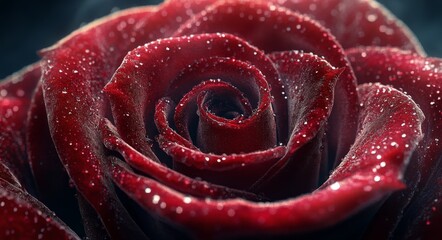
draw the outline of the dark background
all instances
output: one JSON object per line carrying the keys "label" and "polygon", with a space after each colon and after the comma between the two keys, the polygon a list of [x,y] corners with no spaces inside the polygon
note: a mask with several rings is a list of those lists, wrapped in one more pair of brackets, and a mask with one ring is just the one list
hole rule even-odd
{"label": "dark background", "polygon": [[[162,0],[8,0],[0,0],[0,79],[16,71],[25,66],[38,60],[37,51],[52,44],[69,33],[82,25],[116,10],[138,5],[157,4]],[[442,1],[438,0],[379,0],[390,10],[407,24],[418,37],[429,55],[442,57]]]}

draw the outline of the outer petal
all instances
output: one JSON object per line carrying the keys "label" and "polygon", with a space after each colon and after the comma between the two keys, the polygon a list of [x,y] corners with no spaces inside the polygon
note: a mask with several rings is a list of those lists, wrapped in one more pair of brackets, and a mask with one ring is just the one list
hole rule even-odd
{"label": "outer petal", "polygon": [[19,181],[6,165],[2,163],[0,163],[0,178],[4,181],[19,189],[24,190],[23,187]]}
{"label": "outer petal", "polygon": [[57,154],[54,144],[50,135],[47,114],[44,102],[42,85],[40,81],[37,86],[30,105],[28,113],[26,137],[26,147],[28,160],[30,165],[35,183],[38,198],[49,208],[53,211],[67,224],[73,228],[78,233],[83,232],[83,228],[79,212],[77,199],[74,195],[78,193],[69,181],[70,180]]}
{"label": "outer petal", "polygon": [[[407,136],[396,139],[398,146],[410,146],[404,150],[391,147],[388,154],[383,155],[386,166],[381,165],[376,155],[366,154],[354,159],[350,156],[343,162],[329,182],[320,189],[312,193],[284,201],[272,203],[253,203],[248,201],[236,199],[228,200],[203,200],[183,195],[178,192],[148,178],[138,176],[119,166],[114,166],[113,174],[116,184],[132,198],[147,210],[173,222],[184,226],[198,236],[203,237],[231,235],[254,235],[263,233],[270,234],[301,232],[314,230],[333,225],[346,218],[363,208],[377,201],[397,189],[403,188],[400,178],[409,157],[421,136],[420,125],[422,116],[413,101],[401,93],[391,88],[379,86],[364,86],[361,94],[364,100],[365,111],[362,110],[360,132],[356,145],[352,148],[351,152],[369,153],[372,144],[379,144],[386,141],[382,138],[390,133],[396,136],[398,129]],[[393,106],[388,103],[390,99],[395,99]],[[373,172],[372,168],[380,167],[378,172]],[[342,175],[354,170],[354,174]],[[384,111],[379,114],[381,107],[385,107]],[[398,118],[389,118],[390,114]],[[401,126],[403,122],[407,123],[405,127]],[[383,133],[376,136],[376,132]],[[147,187],[150,191],[146,192]]]}
{"label": "outer petal", "polygon": [[[45,63],[44,68],[45,72],[43,86],[49,125],[58,153],[70,176],[77,188],[101,216],[103,222],[112,237],[121,239],[131,236],[121,233],[126,232],[140,238],[144,235],[137,229],[128,216],[106,179],[104,172],[105,164],[102,160],[104,154],[99,143],[98,131],[94,131],[94,122],[98,122],[98,114],[104,114],[103,100],[99,90],[116,67],[118,56],[122,51],[126,52],[134,41],[122,41],[130,36],[120,31],[124,29],[137,28],[135,22],[144,23],[152,11],[150,7],[125,11],[94,23],[72,34],[52,48],[45,50],[44,59]],[[114,57],[108,57],[114,52]]]}
{"label": "outer petal", "polygon": [[42,204],[28,194],[8,183],[2,179],[0,179],[0,212],[2,217],[0,219],[0,239],[46,239],[50,240],[67,239],[80,239],[70,228],[63,223],[49,210]]}
{"label": "outer petal", "polygon": [[374,181],[380,181],[390,177],[394,179],[402,179],[404,171],[410,157],[423,135],[421,129],[421,125],[424,119],[424,115],[413,100],[396,89],[378,84],[366,84],[358,86],[358,91],[362,101],[357,138],[350,151],[338,167],[336,168],[322,187],[327,186],[342,179],[357,175],[372,176]]}
{"label": "outer petal", "polygon": [[323,26],[327,27],[343,46],[344,48],[348,48],[362,46],[388,46],[397,47],[406,50],[411,50],[422,55],[425,54],[422,47],[413,34],[404,24],[381,5],[375,1],[369,0],[271,0],[274,2],[290,9],[304,13],[319,21]]}
{"label": "outer petal", "polygon": [[14,174],[25,188],[32,191],[32,179],[30,170],[25,153],[25,140],[27,112],[30,105],[32,95],[37,83],[40,79],[41,73],[39,63],[35,63],[8,77],[0,82],[0,161],[8,167],[10,171]]}
{"label": "outer petal", "polygon": [[414,154],[410,165],[405,175],[406,182],[409,186],[406,191],[396,194],[386,202],[369,230],[368,238],[379,237],[383,238],[390,237],[405,238],[426,237],[431,238],[440,232],[442,211],[442,184],[442,166],[441,162],[442,146],[439,142],[442,137],[442,98],[441,94],[442,90],[441,80],[442,64],[441,59],[424,58],[417,55],[395,49],[385,48],[363,48],[350,50],[348,54],[359,80],[365,82],[380,81],[385,84],[390,84],[402,90],[411,96],[422,109],[426,117],[423,127],[425,137],[418,149]]}
{"label": "outer petal", "polygon": [[335,84],[344,69],[336,69],[323,59],[313,54],[295,51],[274,53],[269,55],[277,68],[282,82],[284,83],[288,104],[288,108],[289,124],[288,128],[290,137],[287,144],[287,151],[284,157],[277,162],[253,187],[258,189],[260,184],[265,184],[268,189],[272,189],[276,185],[288,185],[290,189],[282,188],[277,189],[283,197],[292,196],[311,191],[317,187],[319,183],[319,178],[320,168],[327,168],[325,164],[321,162],[324,155],[322,139],[323,138],[322,131],[326,126],[326,122],[330,115],[333,104]]}

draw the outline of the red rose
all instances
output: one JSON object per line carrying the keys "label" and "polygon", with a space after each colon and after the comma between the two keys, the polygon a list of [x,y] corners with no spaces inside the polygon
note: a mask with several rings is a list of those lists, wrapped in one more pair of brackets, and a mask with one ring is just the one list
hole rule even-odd
{"label": "red rose", "polygon": [[435,236],[441,224],[441,148],[440,144],[442,114],[440,73],[442,66],[441,59],[427,58],[412,34],[379,5],[370,0],[232,1],[199,0],[195,1],[170,0],[160,5],[124,10],[85,26],[41,53],[43,60],[2,81],[0,88],[0,124],[1,130],[0,181],[1,239],[75,239],[84,234],[91,239],[200,238],[286,237],[307,238],[362,238],[429,239]]}

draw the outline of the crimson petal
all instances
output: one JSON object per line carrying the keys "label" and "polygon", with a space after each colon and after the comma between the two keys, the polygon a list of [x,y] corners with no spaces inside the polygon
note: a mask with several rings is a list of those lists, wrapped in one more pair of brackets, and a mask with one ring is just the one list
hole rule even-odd
{"label": "crimson petal", "polygon": [[[138,238],[144,238],[144,234],[137,227],[130,218],[117,198],[104,173],[105,164],[102,159],[104,154],[100,141],[98,131],[93,131],[99,121],[98,115],[105,114],[105,107],[100,89],[111,75],[119,62],[118,56],[122,56],[132,47],[143,41],[143,32],[134,30],[145,25],[154,8],[146,7],[124,11],[98,21],[75,32],[51,48],[44,51],[44,64],[43,88],[51,133],[60,157],[76,187],[80,191],[99,214],[109,233],[114,238],[127,238],[129,233]],[[130,28],[135,35],[130,36],[120,30],[124,29],[128,30]]]}
{"label": "crimson petal", "polygon": [[398,19],[380,4],[375,1],[367,0],[272,0],[272,2],[296,11],[306,14],[319,21],[323,26],[327,27],[343,46],[344,48],[348,48],[362,46],[390,46],[412,51],[424,55],[424,50],[411,31]]}
{"label": "crimson petal", "polygon": [[24,189],[20,182],[6,165],[2,163],[0,163],[0,178],[18,189],[24,190]]}
{"label": "crimson petal", "polygon": [[81,220],[77,201],[75,196],[77,192],[69,182],[69,178],[58,156],[50,134],[47,118],[47,114],[44,102],[42,85],[40,81],[35,90],[29,109],[28,113],[26,137],[26,146],[28,159],[32,172],[36,187],[38,199],[53,211],[68,225],[78,232],[80,232],[82,227],[79,223]]}
{"label": "crimson petal", "polygon": [[31,191],[33,187],[32,182],[32,178],[27,157],[24,153],[26,152],[25,142],[26,126],[27,113],[35,87],[40,79],[41,74],[40,63],[35,63],[8,77],[0,82],[0,161],[7,166],[12,173],[27,190]]}
{"label": "crimson petal", "polygon": [[[190,178],[170,169],[165,166],[154,161],[143,155],[131,147],[118,136],[113,127],[107,120],[102,123],[102,128],[104,143],[110,150],[118,151],[129,165],[142,172],[150,176],[160,182],[174,189],[190,195],[203,198],[204,197],[219,199],[238,197],[253,200],[258,200],[261,198],[252,194],[212,184],[192,178]],[[121,164],[114,160],[114,164],[122,166]]]}
{"label": "crimson petal", "polygon": [[62,222],[48,209],[41,203],[28,194],[8,183],[2,179],[0,179],[0,213],[2,217],[0,219],[0,239],[46,239],[50,240],[67,239],[80,239],[71,229]]}
{"label": "crimson petal", "polygon": [[[269,56],[275,64],[278,70],[281,79],[285,86],[286,93],[288,100],[288,109],[290,138],[287,144],[287,152],[284,157],[280,160],[254,185],[254,189],[260,188],[260,184],[265,184],[269,188],[278,183],[284,183],[291,187],[289,192],[301,193],[310,191],[316,188],[319,183],[319,175],[321,164],[321,154],[317,155],[313,158],[309,158],[305,156],[315,156],[310,152],[304,152],[308,149],[314,149],[318,152],[322,151],[317,146],[322,143],[317,141],[311,141],[316,137],[321,137],[319,133],[323,129],[332,109],[334,96],[334,89],[337,79],[344,69],[336,69],[323,59],[313,54],[294,51],[269,54]],[[294,154],[302,147],[304,148],[295,157]],[[271,179],[278,175],[277,179]],[[309,174],[305,173],[309,170]],[[288,189],[284,189],[286,193]]]}
{"label": "crimson petal", "polygon": [[361,82],[380,81],[385,84],[389,84],[409,94],[420,107],[426,116],[423,126],[424,139],[413,156],[405,178],[409,187],[406,191],[396,194],[388,200],[375,219],[367,234],[368,238],[378,237],[385,238],[393,235],[402,238],[426,237],[431,238],[440,232],[440,219],[442,215],[442,195],[441,181],[442,171],[441,162],[442,146],[439,142],[442,135],[441,121],[442,117],[441,93],[442,89],[441,81],[442,63],[440,59],[425,58],[409,52],[388,48],[371,48],[352,49],[348,51],[349,59],[352,63],[354,70]]}
{"label": "crimson petal", "polygon": [[[333,172],[329,178],[321,188],[352,176],[358,175],[371,176],[374,181],[383,181],[387,178],[392,178],[391,181],[398,180],[403,178],[403,174],[410,158],[418,143],[422,138],[421,125],[424,119],[423,113],[413,101],[402,93],[395,89],[378,84],[366,84],[358,87],[362,107],[359,118],[359,123],[358,134],[355,142],[349,152],[341,163]],[[372,191],[368,187],[366,191]]]}

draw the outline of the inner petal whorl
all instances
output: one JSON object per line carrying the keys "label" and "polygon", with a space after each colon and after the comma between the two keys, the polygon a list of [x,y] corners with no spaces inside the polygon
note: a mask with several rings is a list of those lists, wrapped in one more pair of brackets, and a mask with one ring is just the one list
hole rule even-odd
{"label": "inner petal whorl", "polygon": [[[222,93],[216,97],[217,93],[207,93],[198,97],[198,107],[199,119],[197,135],[197,145],[205,152],[212,152],[218,154],[223,154],[244,153],[268,149],[276,146],[277,139],[276,130],[276,126],[272,108],[270,102],[270,93],[265,91],[261,91],[261,100],[258,108],[253,111],[252,115],[250,115],[250,109],[247,114],[242,114],[244,106],[250,106],[246,104],[242,105],[240,99],[235,99],[236,101],[232,101],[234,99],[222,98]],[[220,102],[224,102],[224,104],[230,105],[231,114],[236,115],[233,119],[226,118],[213,112],[214,108],[219,107]],[[214,102],[218,102],[216,107]]]}
{"label": "inner petal whorl", "polygon": [[[175,109],[175,114],[174,119],[177,130],[184,138],[194,142],[197,147],[204,152],[209,153],[221,154],[244,153],[268,149],[274,147],[277,141],[276,126],[270,101],[271,98],[269,86],[264,79],[258,76],[259,80],[255,80],[259,90],[259,103],[257,108],[253,110],[249,101],[242,92],[230,84],[220,80],[211,80],[205,81],[196,86],[190,91],[184,95]],[[196,129],[191,129],[196,125]],[[260,128],[260,132],[255,130]]]}
{"label": "inner petal whorl", "polygon": [[[252,109],[249,101],[240,90],[230,84],[218,79],[217,80],[211,79],[212,80],[204,81],[191,89],[188,93],[183,96],[175,108],[174,121],[178,133],[189,141],[194,142],[196,141],[196,134],[199,116],[199,111],[197,105],[197,99],[200,97],[210,95],[216,95],[217,98],[222,97],[219,100],[224,102],[232,112],[239,111],[243,117],[251,115]],[[225,118],[221,115],[224,111],[228,111],[226,106],[222,109],[218,107],[219,103],[214,106],[209,104],[211,109],[208,108],[204,110],[209,112],[213,110],[222,116],[213,115],[218,118],[222,121],[232,119]]]}

